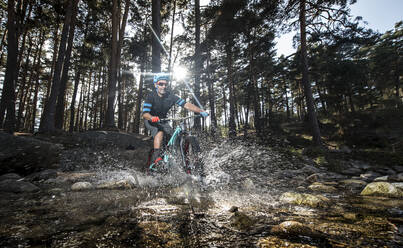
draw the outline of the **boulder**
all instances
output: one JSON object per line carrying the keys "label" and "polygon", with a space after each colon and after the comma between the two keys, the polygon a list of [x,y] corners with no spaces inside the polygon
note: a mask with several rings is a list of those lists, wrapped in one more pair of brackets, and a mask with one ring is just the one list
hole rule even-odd
{"label": "boulder", "polygon": [[58,171],[53,169],[48,169],[43,171],[37,172],[36,172],[27,176],[26,179],[30,180],[31,181],[36,181],[45,180],[53,178],[56,178],[58,175]]}
{"label": "boulder", "polygon": [[389,181],[398,182],[403,182],[403,173],[398,173],[400,174],[392,175],[391,175],[388,177]]}
{"label": "boulder", "polygon": [[132,189],[136,187],[136,183],[133,177],[133,180],[129,179],[125,179],[123,180],[106,182],[101,184],[96,187],[98,189]]}
{"label": "boulder", "polygon": [[361,193],[361,195],[366,196],[379,196],[390,197],[403,198],[403,191],[394,185],[390,183],[386,182],[375,182],[368,184]]}
{"label": "boulder", "polygon": [[354,167],[346,169],[342,171],[341,170],[341,174],[352,176],[354,176],[362,174],[362,169]]}
{"label": "boulder", "polygon": [[43,141],[30,137],[20,137],[2,132],[0,132],[0,174],[14,172],[24,176],[41,170],[53,168],[57,168],[57,164],[59,160],[60,147],[55,144]]}
{"label": "boulder", "polygon": [[393,183],[391,184],[399,190],[403,192],[403,182],[399,182],[397,183]]}
{"label": "boulder", "polygon": [[251,228],[255,223],[248,215],[242,212],[237,211],[236,210],[232,216],[231,215],[230,221],[230,225],[234,227],[239,230],[247,230]]}
{"label": "boulder", "polygon": [[312,207],[324,207],[329,205],[330,201],[327,197],[319,195],[305,194],[296,193],[290,192],[286,192],[280,196],[280,201],[281,201],[292,204],[300,205],[304,205]]}
{"label": "boulder", "polygon": [[382,177],[378,177],[373,180],[373,181],[378,182],[379,182],[386,181],[384,182],[388,181],[388,177],[390,176],[380,176]]}
{"label": "boulder", "polygon": [[345,188],[351,189],[355,189],[360,190],[368,184],[364,181],[355,179],[345,179],[347,180],[343,180],[339,181],[339,185]]}
{"label": "boulder", "polygon": [[93,188],[92,184],[88,182],[76,182],[78,183],[74,183],[71,187],[72,190],[75,191],[80,191],[89,190]]}
{"label": "boulder", "polygon": [[337,189],[335,187],[327,185],[317,182],[314,183],[308,187],[310,190],[318,192],[332,193],[337,191]]}
{"label": "boulder", "polygon": [[282,236],[286,237],[293,236],[297,236],[301,235],[302,236],[315,237],[320,236],[318,232],[313,230],[308,226],[296,221],[287,221],[283,222],[278,225],[276,225],[271,228],[271,232],[276,235],[282,237]]}
{"label": "boulder", "polygon": [[40,190],[38,187],[33,184],[29,182],[21,181],[19,179],[19,181],[12,179],[7,179],[0,182],[0,191],[7,192],[18,193],[22,193],[26,192],[28,193],[35,192]]}
{"label": "boulder", "polygon": [[21,179],[21,176],[17,175],[19,174],[13,173],[6,173],[8,174],[4,174],[0,176],[0,181],[6,180],[8,179],[12,179],[16,180]]}

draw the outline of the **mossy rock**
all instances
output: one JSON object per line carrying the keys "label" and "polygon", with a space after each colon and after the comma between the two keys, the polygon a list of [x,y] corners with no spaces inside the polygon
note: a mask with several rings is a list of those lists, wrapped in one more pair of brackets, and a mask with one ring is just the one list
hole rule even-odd
{"label": "mossy rock", "polygon": [[281,201],[292,204],[309,206],[314,208],[319,207],[325,207],[329,205],[330,201],[327,197],[320,195],[304,194],[289,192],[285,192],[287,193],[282,194],[280,198],[280,202]]}
{"label": "mossy rock", "polygon": [[386,182],[374,182],[369,184],[368,184],[361,193],[361,195],[366,196],[381,196],[399,198],[403,198],[403,191],[397,187],[396,188],[393,184]]}

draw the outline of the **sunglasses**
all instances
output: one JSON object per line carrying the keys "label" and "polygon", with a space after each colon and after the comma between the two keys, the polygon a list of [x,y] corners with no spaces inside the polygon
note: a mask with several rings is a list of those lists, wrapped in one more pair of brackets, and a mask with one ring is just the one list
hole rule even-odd
{"label": "sunglasses", "polygon": [[157,85],[160,86],[167,86],[167,83],[163,82],[158,82]]}

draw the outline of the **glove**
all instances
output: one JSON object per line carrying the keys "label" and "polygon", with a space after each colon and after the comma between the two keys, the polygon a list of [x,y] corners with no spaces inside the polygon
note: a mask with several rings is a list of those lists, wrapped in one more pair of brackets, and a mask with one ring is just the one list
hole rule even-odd
{"label": "glove", "polygon": [[151,122],[155,123],[160,121],[160,118],[158,116],[154,116],[151,118]]}
{"label": "glove", "polygon": [[204,112],[200,112],[200,115],[205,118],[209,116],[209,114],[207,112],[203,111]]}

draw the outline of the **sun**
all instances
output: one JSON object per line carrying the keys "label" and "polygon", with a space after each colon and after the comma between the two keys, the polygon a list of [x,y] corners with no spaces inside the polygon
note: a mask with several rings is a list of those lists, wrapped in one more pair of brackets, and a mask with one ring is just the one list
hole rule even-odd
{"label": "sun", "polygon": [[173,69],[173,76],[174,80],[179,81],[181,81],[185,79],[188,75],[188,71],[184,66],[180,65],[175,65]]}

